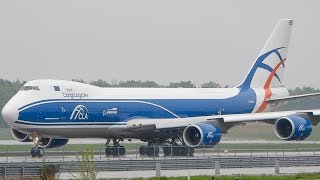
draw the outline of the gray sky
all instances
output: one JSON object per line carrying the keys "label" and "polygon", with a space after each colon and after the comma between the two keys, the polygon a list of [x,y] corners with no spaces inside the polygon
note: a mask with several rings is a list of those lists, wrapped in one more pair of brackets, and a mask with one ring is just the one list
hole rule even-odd
{"label": "gray sky", "polygon": [[285,75],[285,83],[289,88],[306,85],[320,88],[320,78],[318,53],[320,48],[319,39],[320,27],[319,23],[320,11],[320,1],[316,0],[301,1],[295,0],[252,0],[190,1],[182,0],[160,1],[146,0],[82,1],[78,0],[70,1],[29,1],[22,0],[18,1],[0,1],[0,78],[27,80],[48,78],[63,79],[81,78],[87,81],[100,78],[108,81],[117,80],[153,80],[164,85],[171,81],[190,80],[198,84],[211,80],[223,84],[236,85],[241,82],[279,19],[284,18],[294,18],[294,24],[288,56],[287,69]]}

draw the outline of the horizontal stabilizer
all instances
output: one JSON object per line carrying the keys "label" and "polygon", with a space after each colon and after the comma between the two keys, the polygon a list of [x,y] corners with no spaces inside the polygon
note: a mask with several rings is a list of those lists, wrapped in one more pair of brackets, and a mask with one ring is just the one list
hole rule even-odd
{"label": "horizontal stabilizer", "polygon": [[272,103],[285,102],[293,100],[297,100],[310,97],[320,96],[320,93],[309,93],[311,94],[306,94],[291,96],[284,97],[278,98],[267,99],[266,102],[268,103]]}

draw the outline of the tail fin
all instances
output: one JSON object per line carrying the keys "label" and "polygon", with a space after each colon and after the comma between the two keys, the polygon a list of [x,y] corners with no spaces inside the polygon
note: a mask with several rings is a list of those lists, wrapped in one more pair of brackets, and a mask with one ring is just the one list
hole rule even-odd
{"label": "tail fin", "polygon": [[254,64],[241,85],[237,86],[242,89],[252,88],[256,88],[260,87],[264,88],[279,87],[283,86],[282,81],[283,72],[285,68],[285,63],[287,56],[287,52],[291,33],[293,22],[293,20],[289,19],[281,19],[278,23],[261,51],[258,56]]}

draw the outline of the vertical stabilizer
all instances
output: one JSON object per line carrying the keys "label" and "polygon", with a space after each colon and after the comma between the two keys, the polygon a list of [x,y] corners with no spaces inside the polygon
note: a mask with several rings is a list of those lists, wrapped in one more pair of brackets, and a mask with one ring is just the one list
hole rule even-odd
{"label": "vertical stabilizer", "polygon": [[281,19],[277,24],[272,33],[259,54],[254,64],[241,85],[238,86],[242,89],[253,88],[265,88],[280,87],[284,85],[282,85],[283,77],[283,73],[285,66],[286,61],[289,42],[292,28],[293,24],[293,20],[289,19]]}

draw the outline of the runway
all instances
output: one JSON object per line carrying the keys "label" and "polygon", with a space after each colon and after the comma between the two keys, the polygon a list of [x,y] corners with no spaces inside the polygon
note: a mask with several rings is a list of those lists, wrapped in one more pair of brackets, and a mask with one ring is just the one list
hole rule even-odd
{"label": "runway", "polygon": [[[143,156],[139,155],[134,152],[130,154],[123,156],[116,157],[112,156],[105,156],[103,153],[94,155],[94,161],[119,160],[132,160],[165,159],[173,159],[196,158],[225,157],[268,157],[303,156],[307,156],[320,155],[320,152],[301,151],[297,152],[287,152],[289,151],[284,152],[280,151],[260,152],[220,152],[222,153],[214,152],[206,152],[196,151],[193,157],[183,156],[165,156],[161,155],[154,157]],[[24,152],[19,156],[0,157],[0,163],[3,162],[44,162],[42,161],[51,162],[60,162],[75,161],[78,159],[76,158],[77,152],[55,152],[54,155],[50,155],[47,151],[42,158],[32,158],[29,151],[26,152]],[[64,153],[69,154],[69,155],[64,155]]]}
{"label": "runway", "polygon": [[[316,155],[320,155],[320,142],[311,141],[295,142],[271,141],[257,140],[255,141],[223,141],[213,148],[196,148],[195,151],[194,157],[198,158],[209,157],[223,157],[227,156],[231,157],[244,156],[285,156]],[[70,150],[64,147],[51,149],[45,149],[45,154],[43,158],[31,158],[30,153],[30,146],[26,146],[22,145],[21,147],[7,148],[11,146],[4,147],[2,151],[0,151],[0,162],[35,162],[44,160],[49,162],[56,161],[71,161],[76,160],[76,156],[81,149],[76,149]],[[91,139],[72,139],[68,144],[75,144],[84,145],[88,143],[95,144],[102,144],[101,146],[97,146],[93,149],[94,159],[98,161],[112,159],[127,159],[170,158],[180,158],[182,157],[167,156],[163,158],[162,148],[160,148],[159,157],[155,157],[139,156],[139,145],[140,141],[136,140],[128,142],[126,141],[122,144],[132,143],[135,145],[128,145],[126,155],[117,157],[110,156],[106,157],[104,154],[105,149],[104,148],[105,139],[99,139],[95,140]],[[11,143],[15,144],[20,142],[9,140],[1,140],[0,144],[5,145],[12,145]],[[32,144],[30,143],[21,143],[24,144]]]}

